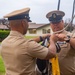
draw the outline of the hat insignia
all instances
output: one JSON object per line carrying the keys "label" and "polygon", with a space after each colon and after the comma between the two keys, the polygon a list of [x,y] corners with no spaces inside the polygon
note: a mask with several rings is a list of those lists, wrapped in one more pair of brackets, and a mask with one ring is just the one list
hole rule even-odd
{"label": "hat insignia", "polygon": [[54,18],[56,18],[56,14],[54,12],[53,17]]}

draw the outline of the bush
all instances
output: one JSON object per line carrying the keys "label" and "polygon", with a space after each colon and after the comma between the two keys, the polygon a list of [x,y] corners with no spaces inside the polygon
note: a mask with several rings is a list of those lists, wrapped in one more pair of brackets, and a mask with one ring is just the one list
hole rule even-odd
{"label": "bush", "polygon": [[9,31],[4,30],[0,30],[0,42],[6,38],[9,34]]}

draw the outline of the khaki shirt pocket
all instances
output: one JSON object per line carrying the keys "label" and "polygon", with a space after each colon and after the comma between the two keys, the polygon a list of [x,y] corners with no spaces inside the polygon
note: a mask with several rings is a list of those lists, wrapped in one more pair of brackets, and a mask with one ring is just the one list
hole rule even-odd
{"label": "khaki shirt pocket", "polygon": [[68,53],[70,49],[70,44],[68,43],[64,43],[66,44],[62,44],[60,45],[61,49],[61,50],[58,54],[58,56],[65,56],[63,57],[67,56]]}

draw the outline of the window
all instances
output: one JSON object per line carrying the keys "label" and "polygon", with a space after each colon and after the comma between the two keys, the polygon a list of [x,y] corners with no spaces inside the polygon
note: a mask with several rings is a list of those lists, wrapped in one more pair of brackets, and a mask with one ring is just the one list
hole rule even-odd
{"label": "window", "polygon": [[42,32],[43,34],[50,33],[50,29],[43,29]]}
{"label": "window", "polygon": [[50,29],[49,30],[48,28],[47,33],[50,33]]}
{"label": "window", "polygon": [[44,34],[46,34],[46,29],[43,29],[42,32]]}
{"label": "window", "polygon": [[36,29],[29,29],[29,33],[32,34],[36,34]]}

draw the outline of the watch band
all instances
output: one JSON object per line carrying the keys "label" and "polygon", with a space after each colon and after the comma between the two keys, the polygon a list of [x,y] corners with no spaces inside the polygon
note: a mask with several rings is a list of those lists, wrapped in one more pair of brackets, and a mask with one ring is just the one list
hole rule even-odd
{"label": "watch band", "polygon": [[40,38],[40,41],[44,41],[43,40],[42,36],[38,37]]}

